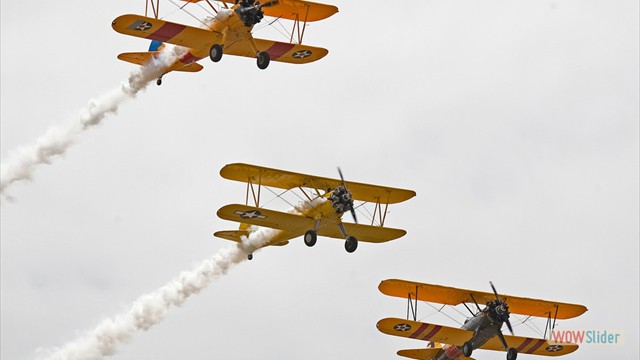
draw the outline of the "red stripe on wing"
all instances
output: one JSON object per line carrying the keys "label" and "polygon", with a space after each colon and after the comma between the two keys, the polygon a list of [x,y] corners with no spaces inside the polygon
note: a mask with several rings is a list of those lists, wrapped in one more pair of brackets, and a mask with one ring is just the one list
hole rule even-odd
{"label": "red stripe on wing", "polygon": [[172,38],[185,29],[186,26],[167,22],[163,25],[157,30],[148,36],[147,38],[164,42]]}
{"label": "red stripe on wing", "polygon": [[545,343],[545,340],[538,340],[538,342],[531,348],[527,351],[524,353],[530,354],[537,350],[539,347]]}
{"label": "red stripe on wing", "polygon": [[192,54],[190,53],[192,52],[188,52],[180,58],[179,61],[185,64],[189,64],[198,61],[202,59],[201,57],[197,57]]}
{"label": "red stripe on wing", "polygon": [[518,351],[516,352],[521,352],[521,350],[529,344],[534,339],[528,338],[516,349]]}
{"label": "red stripe on wing", "polygon": [[266,50],[269,54],[271,59],[276,60],[285,54],[292,49],[295,45],[296,44],[284,43],[276,42],[267,50]]}
{"label": "red stripe on wing", "polygon": [[412,338],[416,338],[423,332],[424,332],[429,325],[424,323],[422,323],[420,327],[412,334],[408,337]]}
{"label": "red stripe on wing", "polygon": [[442,326],[436,325],[433,329],[422,338],[424,340],[430,340],[430,338],[437,334],[437,332],[441,330],[442,328]]}

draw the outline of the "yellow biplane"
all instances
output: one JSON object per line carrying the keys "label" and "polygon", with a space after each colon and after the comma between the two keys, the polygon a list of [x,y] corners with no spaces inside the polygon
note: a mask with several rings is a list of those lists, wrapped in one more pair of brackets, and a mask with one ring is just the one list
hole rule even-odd
{"label": "yellow biplane", "polygon": [[[493,293],[475,291],[408,281],[391,279],[380,282],[379,290],[386,295],[407,298],[407,319],[387,318],[381,320],[376,324],[379,331],[391,335],[428,341],[427,348],[401,350],[396,354],[409,358],[425,360],[444,360],[469,359],[474,349],[506,351],[508,360],[515,360],[518,353],[549,356],[558,356],[567,354],[577,350],[578,344],[565,343],[559,344],[551,341],[551,331],[555,327],[557,319],[567,319],[576,317],[587,311],[586,306],[498,294],[492,283]],[[417,321],[417,300],[453,306],[463,304],[472,315],[460,329]],[[547,325],[542,339],[517,336],[513,336],[513,330],[509,318],[510,313],[526,315],[530,317],[547,317]],[[505,323],[512,335],[504,335],[501,330]],[[467,304],[475,304],[477,311],[472,311]],[[479,303],[487,304],[484,308],[480,308]],[[414,320],[409,320],[410,310]],[[548,329],[550,337],[546,339]]]}
{"label": "yellow biplane", "polygon": [[[183,55],[176,59],[174,63],[166,68],[164,74],[172,71],[199,72],[203,67],[196,62],[208,56],[213,62],[219,62],[224,54],[256,58],[259,69],[266,69],[271,60],[281,62],[297,64],[309,63],[320,59],[329,53],[327,49],[303,45],[302,42],[307,23],[326,19],[339,11],[335,6],[300,0],[272,0],[262,3],[257,0],[212,0],[222,5],[216,7],[208,0],[204,0],[210,7],[212,16],[199,20],[203,27],[199,28],[166,21],[158,18],[159,0],[147,0],[145,16],[129,14],[117,17],[112,23],[113,29],[120,33],[153,41],[148,52],[123,53],[117,57],[122,60],[143,66],[157,57],[165,42],[187,48]],[[254,38],[251,31],[265,16],[293,21],[289,42],[283,42]],[[183,0],[187,4],[200,2],[201,0]],[[150,3],[154,17],[147,16]],[[159,86],[162,81],[161,75],[157,82]]]}
{"label": "yellow biplane", "polygon": [[[224,206],[218,210],[217,215],[222,219],[240,222],[240,230],[222,231],[216,232],[214,236],[237,242],[248,236],[255,229],[252,225],[271,228],[276,230],[265,245],[286,245],[290,239],[303,236],[305,244],[310,247],[315,245],[318,235],[332,238],[345,239],[345,250],[350,253],[356,250],[359,241],[379,243],[396,239],[406,235],[406,230],[384,227],[388,205],[403,202],[415,196],[415,191],[345,181],[340,171],[340,180],[291,172],[253,165],[236,163],[224,166],[220,172],[222,178],[247,183],[245,204],[233,204]],[[261,206],[261,189],[266,188],[272,191],[270,187],[282,189],[286,192],[295,191],[301,203],[293,206],[291,212],[284,212],[267,209]],[[373,204],[374,208],[370,225],[357,224],[356,211],[366,204]],[[342,216],[346,211],[351,213],[355,223],[346,223],[342,221]],[[354,200],[362,203],[355,206]],[[254,205],[249,205],[251,197]],[[283,192],[276,197],[282,198]]]}

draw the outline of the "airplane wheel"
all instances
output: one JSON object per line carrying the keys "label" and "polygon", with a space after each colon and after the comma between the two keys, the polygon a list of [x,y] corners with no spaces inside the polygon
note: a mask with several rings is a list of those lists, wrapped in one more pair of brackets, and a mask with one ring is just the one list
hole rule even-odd
{"label": "airplane wheel", "polygon": [[516,360],[517,356],[517,350],[514,348],[509,348],[507,352],[507,360]]}
{"label": "airplane wheel", "polygon": [[357,249],[358,243],[357,239],[356,238],[352,236],[348,236],[346,239],[345,244],[345,248],[347,252],[352,253]]}
{"label": "airplane wheel", "polygon": [[252,260],[253,258],[253,254],[248,254],[247,258],[248,260]]}
{"label": "airplane wheel", "polygon": [[270,62],[270,57],[269,53],[265,52],[259,52],[257,58],[257,64],[259,69],[266,69],[268,66]]}
{"label": "airplane wheel", "polygon": [[469,342],[465,342],[463,345],[462,350],[465,357],[470,357],[473,351],[473,348],[471,343]]}
{"label": "airplane wheel", "polygon": [[156,83],[159,87],[162,83],[162,78],[158,78],[156,82]]}
{"label": "airplane wheel", "polygon": [[223,54],[223,50],[222,46],[218,44],[214,44],[211,48],[210,51],[209,56],[210,54],[210,59],[214,62],[219,62],[221,59]]}
{"label": "airplane wheel", "polygon": [[309,247],[311,247],[315,245],[317,240],[317,235],[316,231],[312,230],[310,230],[306,232],[304,236],[304,240],[305,244]]}

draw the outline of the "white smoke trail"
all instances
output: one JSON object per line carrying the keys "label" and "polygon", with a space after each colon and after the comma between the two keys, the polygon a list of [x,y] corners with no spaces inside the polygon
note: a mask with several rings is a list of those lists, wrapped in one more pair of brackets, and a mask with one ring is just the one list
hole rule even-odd
{"label": "white smoke trail", "polygon": [[132,336],[138,332],[147,330],[164,319],[169,308],[180,306],[191,296],[197,294],[205,288],[213,281],[226,274],[231,267],[247,259],[247,255],[266,244],[272,237],[277,230],[266,228],[261,228],[250,234],[249,238],[233,247],[224,248],[212,257],[203,261],[191,271],[181,273],[179,277],[153,292],[139,297],[126,312],[109,319],[103,320],[98,326],[83,337],[51,351],[39,351],[42,358],[52,360],[99,360],[114,355],[119,344],[127,342]]}
{"label": "white smoke trail", "polygon": [[[49,360],[101,360],[115,354],[118,345],[127,342],[136,332],[145,331],[162,321],[170,308],[180,306],[191,296],[197,294],[205,288],[213,281],[226,274],[231,267],[247,259],[247,255],[267,244],[280,230],[268,228],[258,228],[234,247],[222,249],[214,256],[203,261],[191,271],[181,273],[179,277],[153,292],[140,297],[134,302],[129,310],[124,313],[103,321],[94,329],[81,338],[69,343],[62,347],[48,351],[39,350],[41,358]],[[311,207],[316,207],[327,200],[319,198],[311,202],[300,203],[288,212],[296,214],[301,214]]]}
{"label": "white smoke trail", "polygon": [[133,98],[142,90],[146,88],[150,82],[162,75],[165,69],[184,53],[185,49],[178,47],[166,47],[157,59],[131,73],[127,81],[118,88],[96,99],[91,99],[87,105],[80,111],[77,118],[62,126],[55,126],[48,129],[45,134],[38,139],[35,144],[17,150],[12,153],[10,159],[3,161],[0,171],[0,196],[10,198],[5,192],[11,184],[18,181],[31,179],[36,168],[41,165],[50,164],[55,156],[64,154],[67,150],[83,132],[101,123],[105,116],[116,112],[118,108],[125,100]]}

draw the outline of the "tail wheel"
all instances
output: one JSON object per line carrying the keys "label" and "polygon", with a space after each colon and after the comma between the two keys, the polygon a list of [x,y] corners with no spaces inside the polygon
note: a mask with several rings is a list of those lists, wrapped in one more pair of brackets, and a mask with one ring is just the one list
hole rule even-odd
{"label": "tail wheel", "polygon": [[253,254],[251,253],[249,254],[248,254],[247,258],[248,260],[252,260],[253,258]]}
{"label": "tail wheel", "polygon": [[465,357],[470,357],[473,351],[473,348],[471,343],[469,342],[465,342],[463,345],[462,350]]}
{"label": "tail wheel", "polygon": [[352,253],[357,249],[358,243],[358,242],[356,238],[352,236],[348,236],[346,239],[345,244],[345,248],[348,253]]}
{"label": "tail wheel", "polygon": [[214,44],[210,49],[210,59],[214,62],[219,62],[221,59],[223,54],[223,50],[222,46],[218,44]]}
{"label": "tail wheel", "polygon": [[263,69],[263,70],[267,68],[270,62],[270,56],[268,52],[259,52],[257,56],[257,65],[259,69]]}
{"label": "tail wheel", "polygon": [[514,348],[509,348],[507,352],[507,360],[516,360],[517,356],[517,350]]}
{"label": "tail wheel", "polygon": [[159,87],[162,83],[162,79],[161,77],[157,79],[156,83]]}
{"label": "tail wheel", "polygon": [[310,230],[306,232],[304,236],[304,240],[305,244],[309,247],[311,247],[315,245],[317,240],[317,235],[316,231],[312,230]]}

